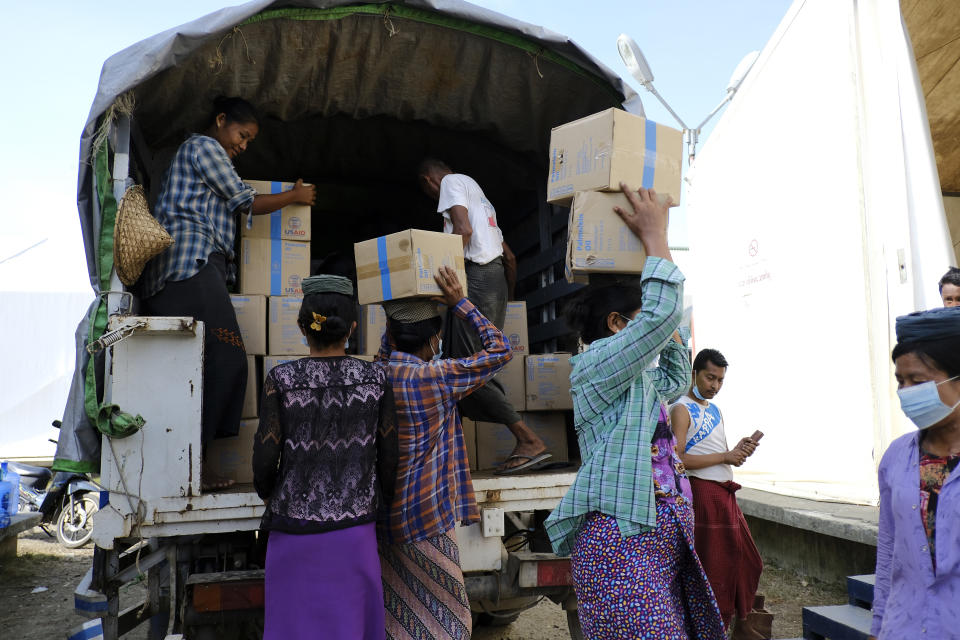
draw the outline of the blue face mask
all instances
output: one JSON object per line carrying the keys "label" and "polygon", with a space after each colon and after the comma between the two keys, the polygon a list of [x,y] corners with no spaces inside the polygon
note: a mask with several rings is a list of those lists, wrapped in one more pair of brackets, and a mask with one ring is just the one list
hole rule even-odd
{"label": "blue face mask", "polygon": [[692,386],[692,391],[695,397],[700,400],[706,402],[707,400],[699,391],[698,387],[696,383]]}
{"label": "blue face mask", "polygon": [[442,359],[442,338],[439,337],[437,347],[432,356],[431,361],[437,362]]}
{"label": "blue face mask", "polygon": [[960,405],[960,400],[952,406],[947,405],[942,402],[937,389],[938,386],[956,379],[960,376],[938,383],[931,381],[897,390],[903,412],[920,429],[926,429],[940,422],[948,416]]}

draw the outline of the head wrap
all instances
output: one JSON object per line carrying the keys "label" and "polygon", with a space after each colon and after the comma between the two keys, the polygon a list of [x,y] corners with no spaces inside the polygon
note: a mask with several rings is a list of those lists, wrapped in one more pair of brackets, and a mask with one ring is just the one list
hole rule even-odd
{"label": "head wrap", "polygon": [[907,343],[926,342],[960,338],[960,307],[948,307],[913,313],[896,318],[896,335],[898,343]]}
{"label": "head wrap", "polygon": [[354,291],[352,281],[348,278],[341,276],[323,274],[309,277],[302,280],[301,285],[304,296],[313,294],[330,293],[337,293],[349,296],[352,296]]}
{"label": "head wrap", "polygon": [[386,301],[383,304],[384,309],[387,316],[392,319],[404,323],[412,323],[421,321],[440,316],[438,309],[437,303],[429,299],[417,298],[410,298],[408,299],[402,299]]}

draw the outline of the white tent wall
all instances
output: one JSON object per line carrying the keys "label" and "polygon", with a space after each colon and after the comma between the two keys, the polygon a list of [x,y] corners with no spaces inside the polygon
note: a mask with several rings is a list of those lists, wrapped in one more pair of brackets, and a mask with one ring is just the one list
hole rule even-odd
{"label": "white tent wall", "polygon": [[91,292],[50,292],[0,291],[0,324],[4,329],[4,366],[0,372],[0,445],[0,459],[12,458],[30,461],[50,461],[56,448],[47,438],[57,438],[59,432],[51,426],[52,421],[61,417],[69,389],[76,356],[74,336],[77,319],[84,314],[92,299]]}
{"label": "white tent wall", "polygon": [[693,264],[687,281],[695,300],[696,345],[720,349],[731,363],[719,401],[732,442],[758,428],[768,434],[757,453],[735,474],[741,484],[787,495],[873,504],[877,503],[876,468],[889,441],[910,427],[899,409],[890,361],[895,316],[938,304],[936,281],[952,257],[923,103],[910,45],[895,0],[796,0],[696,159],[688,199]]}

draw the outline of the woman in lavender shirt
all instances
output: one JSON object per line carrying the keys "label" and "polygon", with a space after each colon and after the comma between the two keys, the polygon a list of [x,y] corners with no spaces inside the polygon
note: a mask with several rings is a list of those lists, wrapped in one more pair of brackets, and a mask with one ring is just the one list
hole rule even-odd
{"label": "woman in lavender shirt", "polygon": [[911,314],[897,319],[898,342],[893,354],[902,410],[919,429],[894,440],[884,455],[879,468],[880,512],[876,582],[871,634],[880,640],[927,638],[942,640],[960,638],[960,484],[957,467],[960,457],[960,348],[960,307]]}

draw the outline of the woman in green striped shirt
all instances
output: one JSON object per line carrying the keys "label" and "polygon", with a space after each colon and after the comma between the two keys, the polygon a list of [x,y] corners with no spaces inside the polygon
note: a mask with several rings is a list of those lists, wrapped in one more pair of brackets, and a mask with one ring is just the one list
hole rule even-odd
{"label": "woman in green striped shirt", "polygon": [[675,441],[663,406],[685,390],[692,376],[689,355],[677,332],[682,315],[683,275],[672,262],[666,236],[668,205],[659,203],[653,190],[634,192],[621,183],[633,210],[614,209],[643,244],[648,257],[638,287],[627,285],[588,287],[567,309],[567,323],[577,330],[586,350],[572,359],[571,387],[576,427],[583,463],[575,482],[545,524],[556,554],[570,555],[580,620],[586,637],[593,639],[654,637],[665,640],[723,640],[724,631],[716,601],[694,549],[693,522],[689,483],[682,464],[674,451]]}

